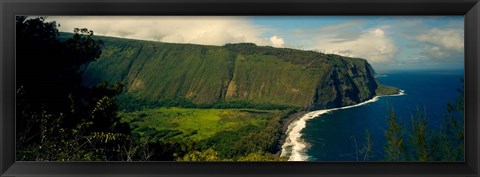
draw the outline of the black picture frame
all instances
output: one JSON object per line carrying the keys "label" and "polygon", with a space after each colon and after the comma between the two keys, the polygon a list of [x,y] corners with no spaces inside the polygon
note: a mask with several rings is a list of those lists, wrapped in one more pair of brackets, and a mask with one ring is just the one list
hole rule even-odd
{"label": "black picture frame", "polygon": [[[0,51],[1,57],[0,68],[0,172],[1,176],[167,176],[172,177],[205,176],[239,176],[371,176],[466,176],[470,177],[479,176],[480,170],[479,157],[480,153],[479,140],[480,125],[479,118],[480,43],[480,4],[478,0],[296,0],[190,0],[105,0],[101,1],[89,0],[0,0],[1,19],[0,24]],[[465,15],[465,133],[466,140],[465,155],[465,162],[362,162],[243,162],[201,162],[197,163],[189,162],[15,162],[15,19],[15,15],[177,15]]]}

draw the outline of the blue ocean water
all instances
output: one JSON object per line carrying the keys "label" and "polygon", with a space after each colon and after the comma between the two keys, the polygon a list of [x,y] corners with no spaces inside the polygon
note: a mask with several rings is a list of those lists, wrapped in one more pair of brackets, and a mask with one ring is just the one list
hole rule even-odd
{"label": "blue ocean water", "polygon": [[[396,87],[405,91],[405,95],[401,96],[390,96],[380,97],[377,101],[360,106],[351,108],[332,111],[310,120],[306,123],[306,127],[301,131],[303,140],[308,144],[305,152],[310,161],[357,161],[357,149],[361,149],[364,142],[366,129],[372,135],[373,145],[373,156],[369,156],[369,160],[385,160],[383,152],[386,141],[384,133],[388,127],[387,122],[387,112],[388,108],[393,108],[399,121],[403,124],[410,125],[411,116],[416,114],[417,110],[426,113],[428,128],[433,130],[440,128],[443,123],[447,110],[447,103],[454,103],[455,99],[459,96],[457,89],[463,87],[463,83],[459,80],[463,77],[463,71],[401,71],[386,73],[381,73],[377,79],[382,84]],[[363,156],[358,155],[360,160],[363,160]]]}

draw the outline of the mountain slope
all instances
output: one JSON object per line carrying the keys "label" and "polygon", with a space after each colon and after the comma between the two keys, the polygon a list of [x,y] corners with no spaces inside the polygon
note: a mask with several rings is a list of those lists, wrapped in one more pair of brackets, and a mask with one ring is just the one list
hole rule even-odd
{"label": "mountain slope", "polygon": [[97,61],[89,63],[84,74],[84,85],[92,86],[105,81],[112,84],[120,82],[125,84],[125,91],[122,97],[152,104],[184,101],[199,105],[212,105],[218,103],[228,104],[239,102],[260,105],[274,105],[300,107],[307,109],[320,109],[350,105],[364,101],[378,95],[395,93],[399,89],[384,87],[375,80],[373,70],[366,60],[319,53],[311,51],[306,51],[268,47],[262,47],[247,43],[241,44],[229,44],[222,46],[213,46],[186,44],[176,44],[105,37],[96,37],[104,42],[103,53]]}

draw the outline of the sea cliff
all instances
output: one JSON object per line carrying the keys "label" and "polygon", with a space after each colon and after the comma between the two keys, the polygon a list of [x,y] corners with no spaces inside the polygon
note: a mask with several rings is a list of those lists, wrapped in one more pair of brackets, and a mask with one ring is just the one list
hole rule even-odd
{"label": "sea cliff", "polygon": [[125,91],[120,98],[124,98],[123,104],[132,106],[145,105],[161,105],[178,103],[201,106],[226,106],[233,105],[237,107],[248,106],[269,108],[292,107],[308,110],[313,110],[338,107],[359,103],[372,98],[377,95],[392,94],[397,93],[398,89],[385,87],[376,81],[374,71],[366,59],[344,57],[337,55],[283,48],[266,47],[248,43],[236,44],[229,44],[222,46],[212,46],[188,44],[176,44],[107,37],[96,37],[104,41],[103,53],[100,58],[88,65],[84,75],[84,84],[92,86],[102,82],[113,83],[124,83]]}

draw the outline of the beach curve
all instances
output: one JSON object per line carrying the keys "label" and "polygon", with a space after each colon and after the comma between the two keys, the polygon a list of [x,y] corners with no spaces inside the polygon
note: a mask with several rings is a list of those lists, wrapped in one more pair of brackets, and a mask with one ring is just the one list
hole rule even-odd
{"label": "beach curve", "polygon": [[286,138],[282,146],[281,157],[287,157],[289,161],[307,161],[309,157],[306,153],[306,148],[307,150],[308,144],[300,137],[302,136],[301,132],[306,126],[306,122],[317,117],[321,116],[321,115],[332,111],[351,108],[360,106],[374,102],[378,100],[378,98],[385,96],[400,96],[405,95],[405,90],[400,90],[398,94],[390,95],[376,96],[366,101],[353,105],[336,108],[312,111],[305,114],[301,116],[296,120],[291,122],[288,126],[286,133]]}

